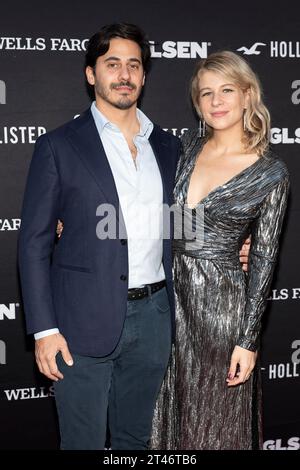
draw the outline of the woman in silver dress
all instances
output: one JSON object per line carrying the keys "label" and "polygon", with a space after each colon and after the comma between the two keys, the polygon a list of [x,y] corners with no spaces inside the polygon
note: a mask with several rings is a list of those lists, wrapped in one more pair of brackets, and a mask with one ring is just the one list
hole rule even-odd
{"label": "woman in silver dress", "polygon": [[[261,395],[257,355],[262,315],[265,308],[278,250],[278,242],[286,207],[289,185],[289,177],[285,164],[269,148],[270,117],[261,97],[261,89],[258,79],[245,60],[232,52],[225,51],[212,54],[198,64],[192,79],[191,91],[193,103],[205,129],[205,138],[199,136],[199,130],[187,132],[183,138],[174,194],[176,203],[184,210],[185,216],[193,218],[201,205],[204,211],[204,242],[190,246],[187,240],[174,240],[174,277],[177,323],[175,350],[157,405],[154,419],[152,447],[158,449],[259,449],[262,443],[260,402]],[[252,234],[248,274],[243,272],[238,256],[240,248],[248,234]]]}

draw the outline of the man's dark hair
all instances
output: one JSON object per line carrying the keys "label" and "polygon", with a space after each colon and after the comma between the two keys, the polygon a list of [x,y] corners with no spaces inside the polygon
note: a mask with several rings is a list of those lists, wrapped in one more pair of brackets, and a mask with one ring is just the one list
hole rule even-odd
{"label": "man's dark hair", "polygon": [[117,23],[103,26],[100,31],[95,34],[89,39],[85,59],[85,65],[94,68],[98,57],[103,55],[108,51],[110,44],[110,40],[114,38],[119,38],[131,40],[137,43],[141,49],[142,63],[144,71],[148,70],[150,62],[150,46],[147,38],[144,32],[136,25],[127,23]]}

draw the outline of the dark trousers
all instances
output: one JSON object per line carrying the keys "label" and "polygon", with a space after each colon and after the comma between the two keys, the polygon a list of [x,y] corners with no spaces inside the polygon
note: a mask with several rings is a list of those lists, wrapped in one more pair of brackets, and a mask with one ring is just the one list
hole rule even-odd
{"label": "dark trousers", "polygon": [[98,358],[72,354],[75,363],[71,368],[65,364],[60,354],[56,356],[58,365],[65,378],[54,383],[56,404],[59,418],[61,441],[61,449],[104,449],[107,429],[107,416],[111,437],[111,448],[115,450],[124,450],[147,449],[150,436],[155,403],[166,369],[170,353],[171,343],[171,325],[169,304],[166,289],[163,289],[143,299],[128,302],[127,313],[120,340],[115,350],[107,356]]}

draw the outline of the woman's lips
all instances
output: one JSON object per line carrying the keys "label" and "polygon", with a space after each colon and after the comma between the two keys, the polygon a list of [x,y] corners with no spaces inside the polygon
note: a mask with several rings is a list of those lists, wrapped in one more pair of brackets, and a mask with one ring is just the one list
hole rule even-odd
{"label": "woman's lips", "polygon": [[227,114],[227,111],[222,111],[224,112],[218,112],[212,113],[210,114],[214,117],[222,117]]}

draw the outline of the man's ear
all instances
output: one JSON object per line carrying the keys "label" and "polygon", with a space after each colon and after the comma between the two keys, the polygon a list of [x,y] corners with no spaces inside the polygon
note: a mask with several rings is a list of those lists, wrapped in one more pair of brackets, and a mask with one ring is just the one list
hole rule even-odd
{"label": "man's ear", "polygon": [[85,71],[86,73],[86,77],[89,84],[93,86],[95,85],[95,79],[94,70],[91,66],[87,66]]}

